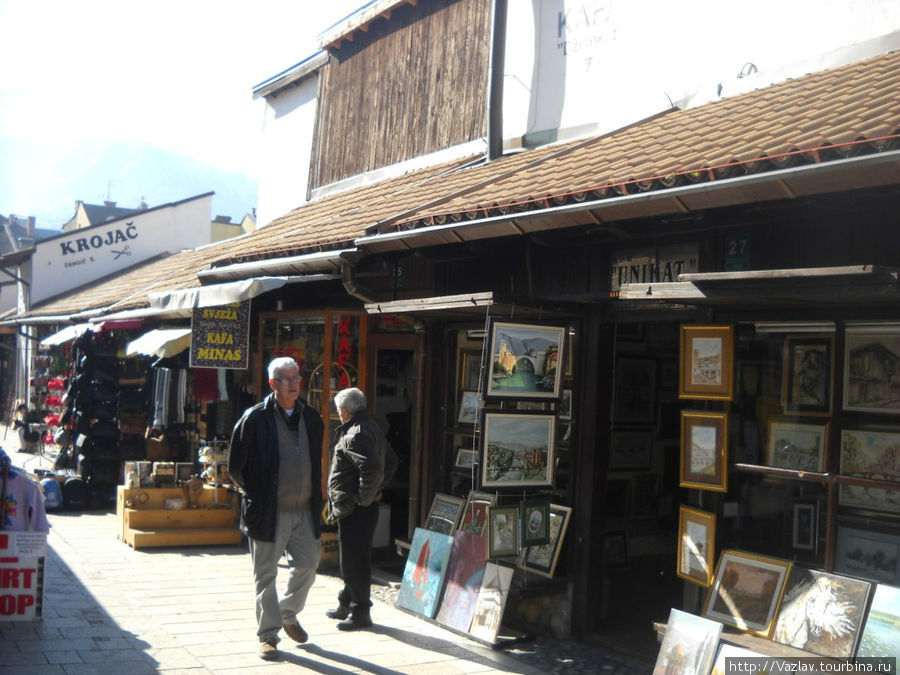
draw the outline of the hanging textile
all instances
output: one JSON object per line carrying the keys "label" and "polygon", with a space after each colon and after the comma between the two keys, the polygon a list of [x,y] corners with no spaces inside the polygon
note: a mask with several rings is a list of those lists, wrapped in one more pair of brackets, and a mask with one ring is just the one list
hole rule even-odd
{"label": "hanging textile", "polygon": [[175,424],[181,424],[185,422],[186,378],[186,371],[182,369],[157,368],[154,373],[154,382],[152,408],[152,427],[162,429]]}
{"label": "hanging textile", "polygon": [[0,529],[11,531],[24,531],[49,532],[49,523],[46,517],[43,495],[39,485],[11,466],[10,460],[4,451],[0,448],[0,496],[2,500],[2,509],[0,509]]}

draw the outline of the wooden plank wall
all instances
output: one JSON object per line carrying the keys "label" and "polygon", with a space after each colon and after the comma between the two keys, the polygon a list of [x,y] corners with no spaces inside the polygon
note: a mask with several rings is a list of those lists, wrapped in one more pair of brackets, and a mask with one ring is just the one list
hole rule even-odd
{"label": "wooden plank wall", "polygon": [[417,5],[400,5],[388,20],[378,18],[366,32],[357,32],[352,41],[341,44],[326,67],[320,89],[317,146],[312,154],[311,185],[315,188],[368,171],[485,136],[486,132],[485,110],[490,34],[491,0],[420,0]]}

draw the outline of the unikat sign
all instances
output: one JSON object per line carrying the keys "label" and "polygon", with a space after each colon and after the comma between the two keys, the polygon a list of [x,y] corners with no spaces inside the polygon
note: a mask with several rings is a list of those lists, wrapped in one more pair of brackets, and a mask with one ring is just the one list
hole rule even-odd
{"label": "unikat sign", "polygon": [[[42,615],[44,566],[42,557],[18,555],[24,552],[33,553],[42,549],[39,540],[46,541],[46,534],[40,533],[39,538],[34,535],[39,533],[10,531],[0,532],[0,621],[27,621],[39,619]],[[21,534],[23,541],[17,540]]]}
{"label": "unikat sign", "polygon": [[213,307],[194,308],[192,318],[192,333],[190,353],[190,367],[230,369],[244,369],[248,367],[249,328],[250,324],[250,299],[242,302]]}

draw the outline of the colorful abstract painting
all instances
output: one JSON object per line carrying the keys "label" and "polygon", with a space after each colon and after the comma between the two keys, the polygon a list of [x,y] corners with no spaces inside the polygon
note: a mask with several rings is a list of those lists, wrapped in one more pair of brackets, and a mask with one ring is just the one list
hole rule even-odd
{"label": "colorful abstract painting", "polygon": [[469,630],[475,611],[476,602],[485,571],[487,556],[487,540],[483,537],[458,530],[454,535],[447,576],[447,583],[436,619],[441,623],[464,633]]}
{"label": "colorful abstract painting", "polygon": [[439,601],[453,544],[453,538],[449,535],[431,531],[423,528],[416,528],[409,552],[397,601],[398,606],[433,619]]}

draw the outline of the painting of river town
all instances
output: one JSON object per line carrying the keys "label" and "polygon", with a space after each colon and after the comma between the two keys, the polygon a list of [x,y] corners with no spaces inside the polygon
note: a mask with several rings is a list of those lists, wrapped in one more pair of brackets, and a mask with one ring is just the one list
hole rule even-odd
{"label": "painting of river town", "polygon": [[490,362],[485,389],[487,397],[558,399],[561,394],[561,381],[565,327],[495,322],[491,325],[490,340]]}
{"label": "painting of river town", "polygon": [[516,413],[506,414],[487,412],[484,418],[484,448],[482,472],[482,487],[551,486],[553,482],[555,423],[555,414]]}

